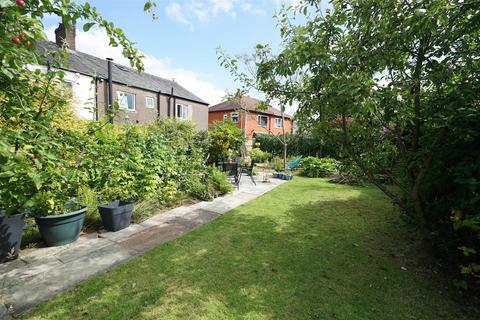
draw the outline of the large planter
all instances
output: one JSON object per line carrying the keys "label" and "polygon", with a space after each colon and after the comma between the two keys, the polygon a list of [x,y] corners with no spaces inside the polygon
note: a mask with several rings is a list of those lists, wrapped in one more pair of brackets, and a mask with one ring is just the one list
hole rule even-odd
{"label": "large planter", "polygon": [[15,260],[19,254],[24,224],[24,218],[23,214],[16,214],[8,217],[0,212],[0,264],[8,261]]}
{"label": "large planter", "polygon": [[35,218],[37,224],[41,235],[43,239],[48,246],[59,246],[71,243],[77,240],[83,227],[85,216],[88,208],[84,208],[70,213],[60,215],[46,216]]}
{"label": "large planter", "polygon": [[117,200],[107,204],[98,206],[99,211],[101,216],[102,222],[106,230],[115,232],[125,228],[130,225],[133,208],[133,202]]}

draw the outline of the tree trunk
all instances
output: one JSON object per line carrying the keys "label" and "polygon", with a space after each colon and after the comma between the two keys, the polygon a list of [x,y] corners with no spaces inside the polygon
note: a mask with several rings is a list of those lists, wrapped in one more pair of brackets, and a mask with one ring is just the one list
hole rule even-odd
{"label": "tree trunk", "polygon": [[342,120],[343,142],[345,147],[350,155],[357,165],[373,184],[374,184],[386,195],[398,206],[403,210],[407,209],[406,208],[404,203],[396,194],[389,190],[381,183],[376,179],[373,174],[363,163],[355,153],[351,145],[348,137],[347,122],[346,114],[344,112],[342,115]]}
{"label": "tree trunk", "polygon": [[283,110],[282,113],[282,128],[283,134],[282,132],[283,138],[283,156],[284,172],[286,172],[287,166],[287,145],[285,127],[285,118]]}

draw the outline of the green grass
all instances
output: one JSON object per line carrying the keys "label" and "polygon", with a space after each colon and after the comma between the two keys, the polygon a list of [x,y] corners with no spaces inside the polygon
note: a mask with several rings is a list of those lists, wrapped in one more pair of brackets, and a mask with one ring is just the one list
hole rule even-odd
{"label": "green grass", "polygon": [[417,260],[417,255],[425,257],[418,248],[412,228],[401,222],[388,200],[374,188],[337,185],[318,179],[296,178],[292,181],[259,198],[176,240],[160,246],[139,257],[94,279],[84,282],[70,291],[40,306],[25,318],[32,319],[312,319],[478,319],[474,314],[469,314],[450,298],[440,279],[431,272],[427,272]]}

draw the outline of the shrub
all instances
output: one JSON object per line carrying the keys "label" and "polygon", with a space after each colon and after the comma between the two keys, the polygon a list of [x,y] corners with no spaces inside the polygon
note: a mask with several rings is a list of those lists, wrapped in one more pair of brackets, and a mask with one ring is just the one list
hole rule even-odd
{"label": "shrub", "polygon": [[250,151],[249,155],[254,162],[257,163],[262,163],[266,161],[269,157],[270,155],[266,152],[263,151],[259,148],[254,148]]}
{"label": "shrub", "polygon": [[[305,133],[301,134],[286,134],[287,148],[287,156],[295,156],[300,155],[304,156],[329,157],[338,158],[337,150],[340,143],[336,139],[335,135],[331,134],[325,135],[318,137],[312,134]],[[255,142],[259,143],[261,150],[269,153],[270,155],[283,157],[284,147],[281,140],[277,137],[273,135],[259,134],[255,138]]]}
{"label": "shrub", "polygon": [[302,170],[301,174],[308,177],[315,178],[320,177],[324,177],[332,174],[336,172],[338,164],[336,160],[329,158],[325,158],[307,157],[302,160],[301,165]]}
{"label": "shrub", "polygon": [[236,156],[240,155],[242,146],[246,140],[241,129],[236,126],[231,120],[223,122],[215,122],[211,128],[209,135],[209,153],[210,157],[209,160],[211,163],[215,163],[224,159],[232,158]]}
{"label": "shrub", "polygon": [[207,171],[207,178],[211,183],[214,187],[217,192],[221,195],[226,194],[232,191],[234,189],[233,188],[232,184],[228,182],[228,177],[226,173],[221,171],[214,167],[210,167]]}

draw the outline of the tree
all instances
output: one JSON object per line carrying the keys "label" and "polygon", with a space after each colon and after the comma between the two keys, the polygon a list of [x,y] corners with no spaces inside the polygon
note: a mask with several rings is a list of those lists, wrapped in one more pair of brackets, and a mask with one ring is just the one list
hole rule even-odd
{"label": "tree", "polygon": [[[258,72],[251,82],[271,99],[276,98],[285,104],[296,100],[301,104],[295,117],[312,126],[322,123],[330,125],[341,134],[344,152],[378,188],[406,213],[412,214],[426,238],[441,234],[451,236],[445,225],[451,224],[452,208],[459,208],[464,218],[479,217],[479,165],[474,165],[480,158],[478,149],[480,110],[480,80],[478,76],[480,68],[480,1],[428,0],[421,1],[371,0],[355,1],[341,0],[326,2],[307,0],[297,7],[284,8],[278,15],[282,45],[281,51],[275,55],[268,45],[257,45],[254,57]],[[248,75],[237,66],[228,68],[242,81]],[[448,188],[443,176],[447,176],[455,188]],[[470,240],[478,249],[480,245],[473,235]],[[396,188],[390,188],[384,181],[392,183]],[[389,179],[378,179],[379,173]],[[440,201],[443,207],[435,206]]]}
{"label": "tree", "polygon": [[[76,163],[66,159],[74,144],[67,136],[61,136],[61,130],[55,127],[55,119],[64,114],[68,100],[61,87],[62,71],[56,68],[55,62],[62,59],[52,59],[52,66],[46,72],[32,71],[27,66],[43,64],[45,57],[39,54],[36,48],[37,41],[46,40],[42,18],[47,14],[55,15],[62,19],[66,27],[70,28],[80,20],[84,22],[83,30],[88,31],[92,26],[97,25],[105,30],[110,39],[110,46],[122,46],[124,56],[128,57],[132,66],[142,71],[142,55],[134,48],[133,43],[127,39],[123,31],[111,22],[107,21],[87,1],[80,5],[76,1],[66,0],[0,0],[0,158],[0,207],[7,209],[8,215],[29,203],[34,195],[42,195],[39,191],[42,187],[57,188],[56,198],[64,198],[71,195],[72,191],[66,184],[73,186],[78,178],[72,169]],[[152,1],[147,1],[144,8],[149,13],[155,5]],[[61,48],[58,52],[48,53],[65,57],[65,48]],[[53,197],[48,195],[52,201]]]}

